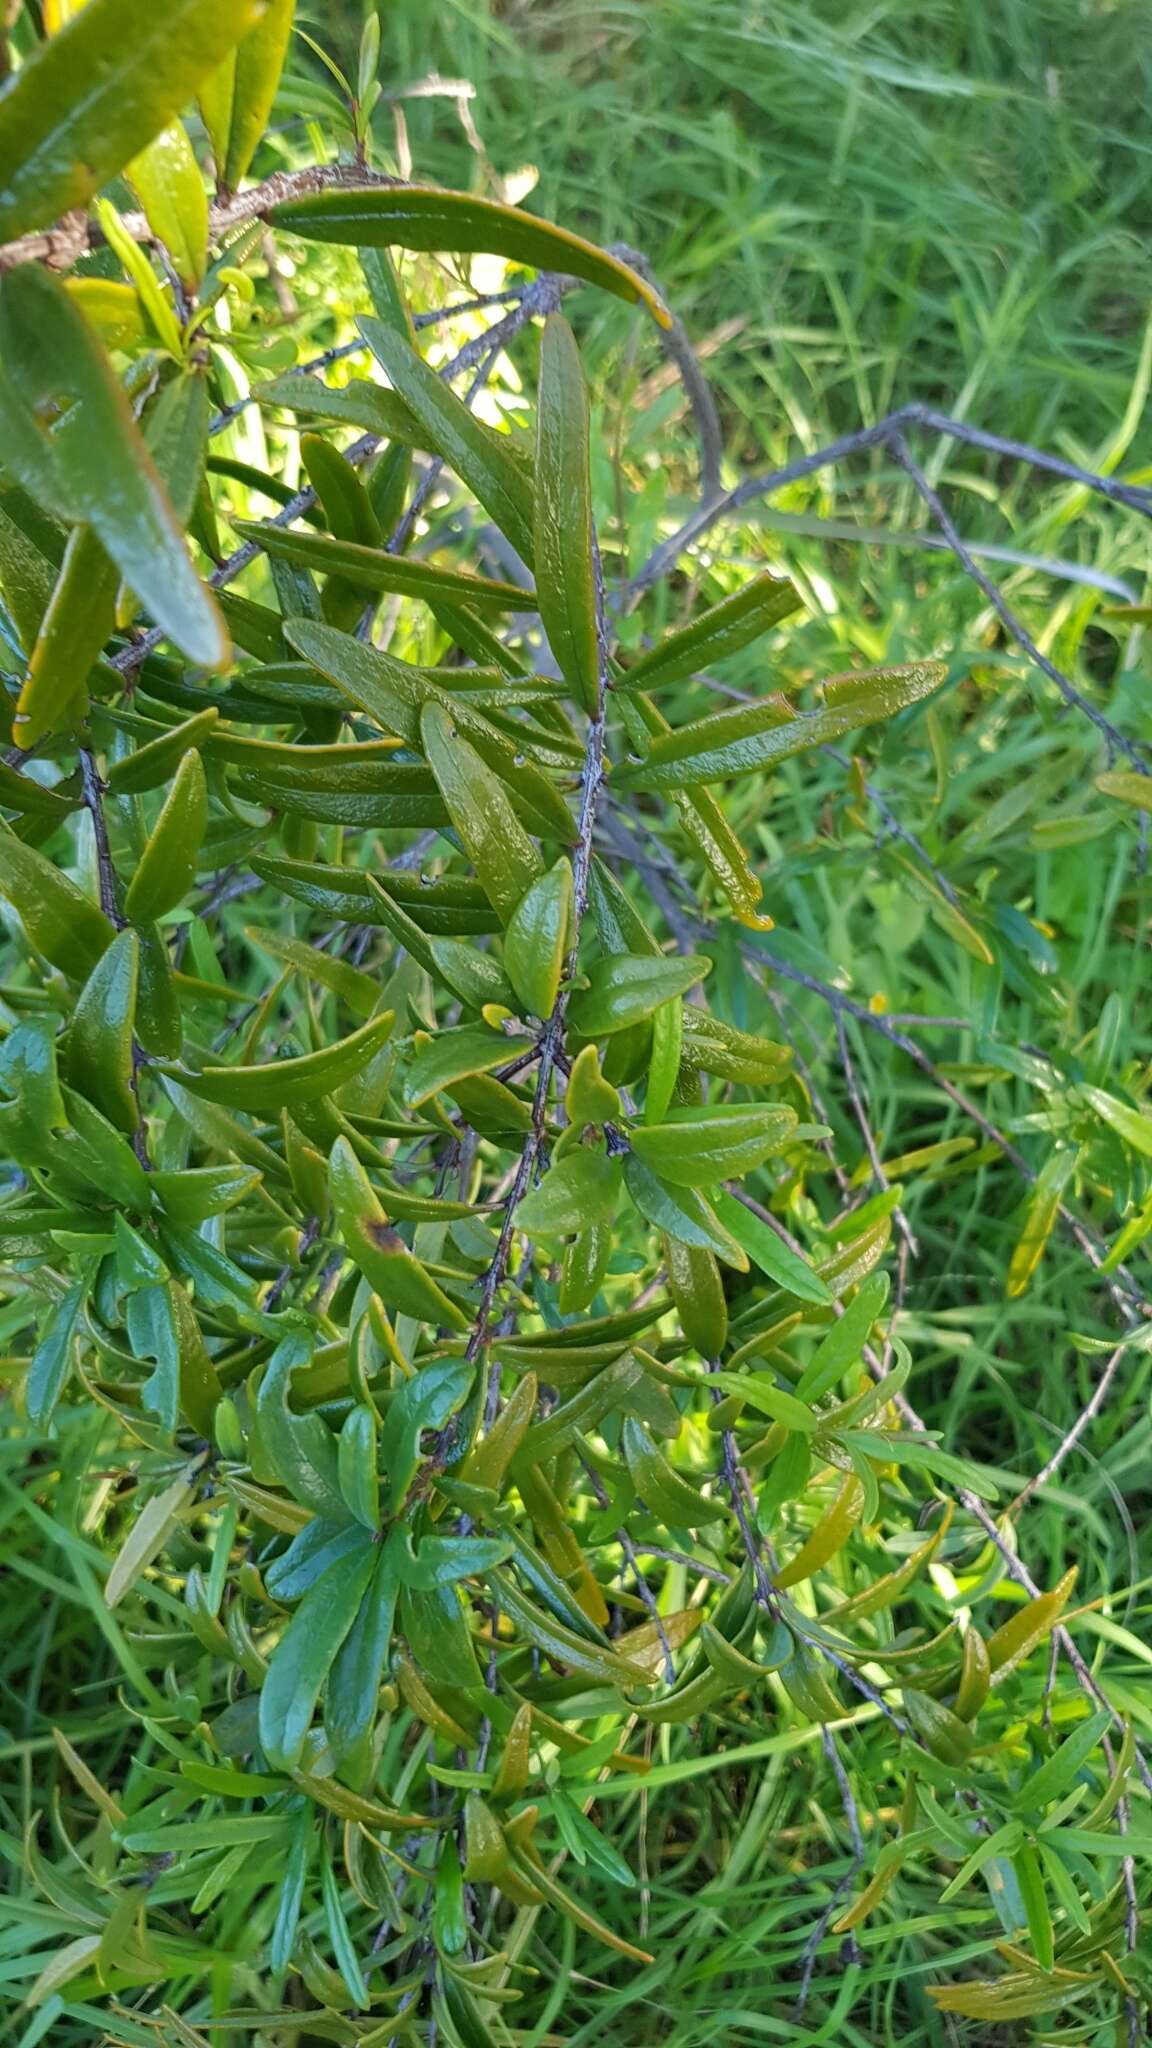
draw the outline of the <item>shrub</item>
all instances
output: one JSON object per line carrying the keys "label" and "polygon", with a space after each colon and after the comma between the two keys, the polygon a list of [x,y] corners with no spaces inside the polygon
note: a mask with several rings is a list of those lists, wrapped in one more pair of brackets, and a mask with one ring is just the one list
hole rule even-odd
{"label": "shrub", "polygon": [[[617,1957],[661,1980],[613,1820],[634,1787],[678,1786],[702,1760],[810,1757],[851,1848],[783,1991],[802,2005],[817,1951],[859,1973],[857,1935],[910,1869],[939,1914],[984,1874],[1006,1966],[935,1988],[937,2008],[983,2023],[1079,2009],[1139,2026],[1128,1794],[1138,1788],[1136,1741],[1067,1632],[1076,1568],[1029,1572],[1004,1509],[1020,1481],[949,1452],[909,1404],[910,1353],[890,1291],[892,1228],[907,1234],[898,1161],[838,1201],[832,1133],[762,994],[763,893],[728,809],[748,780],[924,704],[948,674],[934,658],[860,669],[684,718],[692,678],[756,644],[782,661],[801,597],[784,577],[726,572],[665,631],[605,586],[594,516],[589,396],[567,305],[581,285],[632,302],[680,347],[660,295],[634,263],[507,206],[336,166],[239,197],[282,64],[291,7],[170,6],[156,41],[125,34],[124,0],[96,0],[22,65],[0,106],[9,259],[0,291],[0,564],[10,692],[0,888],[11,911],[0,1098],[10,1192],[1,1212],[30,1513],[66,1536],[74,1593],[95,1632],[79,1652],[106,1697],[92,1757],[66,1702],[75,1653],[53,1644],[54,1741],[73,1785],[25,1843],[31,2017],[23,2037],[170,2043],[230,2038],[486,2042],[556,2038],[543,1967],[559,1941],[612,1983]],[[267,236],[359,252],[357,371],[328,381],[345,344],[255,385],[279,468],[212,457],[213,435],[248,406],[235,371]],[[508,283],[473,295],[497,315],[449,355],[440,342],[456,302],[425,303],[436,269],[415,266],[416,318],[391,250],[503,258]],[[1010,1279],[1023,1287],[1053,1227],[1073,1155],[1043,1174]],[[144,214],[97,202],[104,269],[65,279],[48,268],[87,245],[87,203],[122,173]],[[487,378],[508,349],[533,394],[534,432],[482,409]],[[197,92],[218,173],[213,214],[180,111]],[[951,1139],[920,1148],[907,1173],[944,1168],[965,1149]],[[352,124],[360,148],[373,95],[369,41]],[[862,1832],[854,1745],[866,1740],[870,1831]]]}

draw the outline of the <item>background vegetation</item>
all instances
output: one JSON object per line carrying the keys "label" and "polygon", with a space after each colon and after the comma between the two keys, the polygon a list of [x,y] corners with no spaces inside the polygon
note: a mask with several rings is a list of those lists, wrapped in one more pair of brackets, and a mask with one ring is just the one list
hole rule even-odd
{"label": "background vegetation", "polygon": [[[927,519],[911,482],[882,447],[794,484],[714,528],[622,628],[631,647],[771,566],[794,577],[808,611],[770,653],[750,647],[720,670],[722,693],[799,689],[833,670],[939,656],[949,685],[907,721],[867,734],[859,771],[832,749],[732,786],[730,816],[758,871],[776,929],[755,938],[728,922],[710,936],[715,997],[734,1024],[791,1042],[832,1141],[786,1192],[781,1213],[800,1236],[898,1184],[898,1333],[913,1355],[908,1397],[950,1450],[1003,1474],[1006,1500],[1040,1471],[1090,1401],[1122,1328],[1098,1266],[1123,1233],[1136,1326],[1084,1435],[1007,1529],[1041,1587],[1077,1564],[1075,1643],[1137,1735],[1152,1736],[1146,1227],[1151,1229],[1145,812],[1104,778],[1124,766],[1088,719],[1064,708],[953,557],[920,544]],[[1152,476],[1146,405],[1151,349],[1147,109],[1152,27],[1141,4],[859,6],[396,3],[385,12],[372,150],[377,165],[519,201],[594,238],[641,249],[704,362],[719,405],[725,484],[775,467],[914,400],[1135,484]],[[864,1711],[830,1754],[817,1722],[763,1697],[658,1736],[648,1778],[612,1777],[595,1812],[610,1849],[580,1866],[581,1900],[657,1958],[621,1963],[573,1921],[515,1923],[530,1970],[502,2037],[521,2043],[925,2043],[1135,2041],[1148,1991],[1147,1918],[1118,1983],[1093,1964],[1087,1989],[1043,1975],[1041,2011],[943,2010],[928,1991],[1037,1967],[999,1858],[944,1904],[939,1861],[909,1862],[876,1914],[849,1939],[832,1924],[897,1826],[890,1749]],[[101,1584],[133,1520],[127,1481],[136,1461],[79,1400],[62,1412],[51,1451],[14,1408],[1,1445],[0,1555],[7,1572],[0,1766],[13,1897],[0,1945],[12,2043],[311,2041],[311,2029],[261,2028],[260,1917],[223,1872],[208,1939],[156,1997],[135,1988],[112,2017],[104,1991],[17,2007],[72,1923],[72,1838],[100,1877],[112,1870],[108,1820],[89,1784],[121,1788],[142,1739],[115,1690],[162,1674],[174,1601],[117,1620]],[[1142,620],[1112,610],[1144,596],[1148,519],[1026,465],[919,434],[914,446],[956,520],[1043,649],[1123,735],[1143,741],[1151,693]],[[682,384],[630,307],[583,293],[578,327],[592,392],[593,485],[610,589],[627,581],[698,500],[698,445]],[[221,399],[350,338],[364,289],[350,251],[292,244],[290,262],[256,260],[251,325],[217,337]],[[328,72],[298,45],[253,175],[333,154],[339,140]],[[1063,1661],[1028,1663],[997,1741],[1015,1769],[1078,1724],[1085,1705]],[[271,889],[216,908],[210,929],[233,976],[235,1031],[270,988],[267,957],[243,948],[244,927],[277,925],[286,907]],[[616,850],[658,895],[665,939],[684,940],[659,817],[639,806]],[[295,483],[296,439],[278,418],[243,409],[215,447]],[[991,1548],[933,1580],[938,1603],[1021,1600]],[[496,365],[482,409],[493,423],[529,423],[534,372],[513,350]],[[26,1371],[42,1305],[17,1273],[3,1311],[13,1396]],[[327,7],[300,19],[354,75],[361,16]],[[1073,1872],[1125,1951],[1115,1859],[1092,1871],[1085,1851]],[[401,269],[418,311],[456,294],[454,265],[413,257]],[[63,1874],[28,1873],[21,1841],[36,1812]],[[1147,1909],[1148,1803],[1134,1779],[1135,1881]],[[475,568],[467,516],[448,500],[436,535]],[[270,502],[235,474],[224,512],[266,516]],[[661,703],[676,724],[713,706],[689,684]],[[1054,1158],[1081,1235],[1066,1230],[1047,1196]]]}

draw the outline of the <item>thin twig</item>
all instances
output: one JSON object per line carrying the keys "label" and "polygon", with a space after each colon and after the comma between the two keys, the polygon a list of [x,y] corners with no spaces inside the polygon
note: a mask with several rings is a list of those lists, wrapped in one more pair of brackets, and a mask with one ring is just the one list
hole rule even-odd
{"label": "thin twig", "polygon": [[891,432],[884,443],[906,474],[964,570],[992,606],[1005,629],[1057,689],[1067,705],[1080,711],[1100,732],[1110,750],[1121,752],[1134,768],[1144,775],[1150,771],[1142,748],[1123,735],[1102,712],[1097,709],[1043,651],[1007,603],[1000,590],[973,557],[944,506],[942,499],[910,452],[901,433]]}
{"label": "thin twig", "polygon": [[91,820],[96,850],[101,907],[105,915],[117,930],[126,929],[127,921],[120,910],[116,873],[111,853],[103,804],[104,785],[89,747],[80,747],[79,756],[84,803]]}
{"label": "thin twig", "polygon": [[1098,1382],[1090,1398],[1040,1471],[1031,1478],[1015,1497],[1006,1511],[1007,1515],[1016,1516],[1037,1490],[1050,1480],[1103,1407],[1109,1390],[1127,1347],[1122,1343],[1116,1347],[1107,1360]]}

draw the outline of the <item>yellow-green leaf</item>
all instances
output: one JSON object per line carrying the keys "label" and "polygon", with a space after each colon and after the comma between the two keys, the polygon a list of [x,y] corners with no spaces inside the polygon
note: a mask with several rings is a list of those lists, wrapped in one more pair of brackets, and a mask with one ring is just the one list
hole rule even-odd
{"label": "yellow-green leaf", "polygon": [[201,111],[212,145],[220,191],[236,191],[267,128],[291,34],[295,0],[268,0],[262,14],[237,43],[231,55],[201,83],[199,96]]}
{"label": "yellow-green leaf", "polygon": [[125,175],[139,201],[154,235],[167,252],[182,283],[194,290],[200,283],[207,261],[208,206],[202,177],[183,122],[177,121],[161,131],[127,167]]}
{"label": "yellow-green leaf", "polygon": [[8,85],[0,106],[0,241],[52,223],[58,216],[83,206],[165,126],[263,12],[262,0],[166,0],[163,5],[141,7],[140,0],[92,0],[59,33],[40,45]]}

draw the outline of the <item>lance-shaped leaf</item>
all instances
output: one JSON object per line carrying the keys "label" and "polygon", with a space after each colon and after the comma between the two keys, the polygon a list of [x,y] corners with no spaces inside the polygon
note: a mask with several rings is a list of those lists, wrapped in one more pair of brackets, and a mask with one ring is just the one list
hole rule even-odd
{"label": "lance-shaped leaf", "polygon": [[635,270],[580,237],[517,208],[455,192],[411,185],[397,188],[339,189],[284,203],[271,211],[272,222],[303,236],[355,246],[494,254],[541,269],[581,278],[627,300],[643,303],[662,327],[671,326],[670,317],[657,293]]}
{"label": "lance-shaped leaf", "polygon": [[788,1144],[797,1123],[796,1112],[784,1105],[751,1106],[723,1104],[669,1111],[665,1123],[636,1125],[628,1136],[635,1152],[656,1173],[671,1184],[692,1187],[712,1185],[728,1177],[741,1177]]}
{"label": "lance-shaped leaf", "polygon": [[6,824],[0,830],[0,893],[16,910],[32,944],[54,966],[70,976],[86,978],[113,938],[113,926],[103,912],[72,882],[41,854],[18,838]]}
{"label": "lance-shaped leaf", "polygon": [[339,1756],[353,1750],[372,1727],[377,1712],[380,1688],[390,1651],[399,1586],[395,1542],[390,1538],[379,1548],[375,1568],[355,1619],[331,1666],[325,1702],[324,1721],[326,1735]]}
{"label": "lance-shaped leaf", "polygon": [[863,672],[853,679],[860,687],[822,708],[781,721],[778,706],[769,702],[723,711],[681,727],[656,740],[647,756],[638,764],[627,763],[611,772],[614,788],[670,791],[770,770],[783,760],[834,740],[855,729],[889,717],[932,694],[946,679],[945,663],[923,662]]}
{"label": "lance-shaped leaf", "polygon": [[419,1468],[422,1435],[425,1430],[441,1430],[460,1409],[475,1386],[476,1368],[467,1361],[458,1358],[438,1360],[424,1366],[398,1389],[389,1406],[382,1437],[383,1462],[390,1482],[392,1512],[397,1515]]}
{"label": "lance-shaped leaf", "polygon": [[420,721],[421,744],[453,823],[485,891],[498,914],[507,924],[529,887],[543,873],[543,858],[518,819],[505,786],[461,733],[450,714],[433,702],[423,708]]}
{"label": "lance-shaped leaf", "polygon": [[116,1606],[160,1552],[172,1527],[194,1495],[198,1461],[159,1494],[153,1496],[140,1513],[113,1563],[104,1586],[105,1602],[110,1607]]}
{"label": "lance-shaped leaf", "polygon": [[164,1066],[162,1070],[185,1089],[214,1103],[244,1109],[254,1114],[276,1116],[283,1107],[310,1102],[337,1089],[355,1077],[372,1054],[387,1040],[395,1020],[392,1012],[384,1012],[346,1038],[316,1052],[263,1065],[207,1066],[195,1071],[182,1067]]}
{"label": "lance-shaped leaf", "polygon": [[263,12],[262,0],[165,0],[165,5],[142,10],[137,0],[92,0],[55,35],[41,44],[11,82],[0,104],[0,185],[0,239],[11,239],[84,205],[164,127]]}
{"label": "lance-shaped leaf", "polygon": [[404,1101],[409,1107],[416,1108],[444,1089],[469,1076],[486,1074],[510,1062],[515,1055],[516,1041],[508,1039],[484,1025],[463,1025],[438,1031],[415,1054],[404,1081]]}
{"label": "lance-shaped leaf", "polygon": [[257,147],[266,132],[291,35],[295,0],[269,0],[254,26],[241,36],[229,57],[202,81],[199,92],[200,109],[212,144],[219,189],[233,193],[244,176]]}
{"label": "lance-shaped leaf", "polygon": [[[54,499],[70,519],[90,524],[127,583],[190,660],[208,669],[226,666],[231,649],[219,608],[195,571],[159,474],[100,342],[62,285],[36,266],[23,265],[7,274],[0,289],[0,341],[12,404],[0,408],[10,429],[15,415],[22,432],[35,434],[39,467],[34,486],[42,490],[46,472]],[[50,431],[39,426],[37,407],[68,401],[62,416]]]}
{"label": "lance-shaped leaf", "polygon": [[478,883],[472,877],[444,876],[428,881],[404,869],[385,869],[386,890],[365,871],[325,864],[252,856],[253,871],[291,897],[306,904],[325,917],[392,928],[392,915],[395,907],[402,909],[409,930],[414,924],[420,932],[451,935],[491,933],[499,929],[499,921]]}
{"label": "lance-shaped leaf", "polygon": [[706,956],[650,956],[624,952],[595,960],[588,973],[589,986],[573,995],[567,1015],[574,1032],[589,1039],[621,1032],[648,1017],[664,1003],[685,994],[710,971],[712,963]]}
{"label": "lance-shaped leaf", "polygon": [[139,946],[135,933],[122,930],[101,957],[78,997],[68,1034],[67,1074],[70,1082],[120,1128],[132,1134],[139,1124],[139,1111],[134,1091],[133,1037],[139,974]]}
{"label": "lance-shaped leaf", "polygon": [[235,520],[236,531],[273,557],[317,572],[337,575],[369,593],[393,592],[429,602],[446,598],[496,611],[523,610],[532,604],[533,594],[519,586],[440,567],[388,553],[385,549],[334,535],[284,528],[247,520]]}
{"label": "lance-shaped leaf", "polygon": [[105,549],[90,527],[76,526],[70,536],[59,575],[43,617],[20,693],[13,723],[13,739],[29,750],[49,733],[63,731],[83,717],[89,705],[88,676],[114,626],[118,575]]}
{"label": "lance-shaped leaf", "polygon": [[691,1528],[725,1516],[728,1511],[722,1501],[706,1499],[675,1470],[657,1447],[644,1425],[632,1416],[626,1416],[623,1425],[621,1443],[626,1463],[637,1492],[650,1511],[673,1527]]}
{"label": "lance-shaped leaf", "polygon": [[546,322],[541,344],[538,402],[534,550],[539,609],[553,655],[574,696],[594,715],[598,702],[601,664],[589,456],[589,414],[587,390],[573,332],[561,315],[553,313]]}
{"label": "lance-shaped leaf", "polygon": [[695,1189],[671,1185],[659,1177],[634,1151],[625,1160],[625,1183],[635,1205],[645,1219],[667,1235],[686,1245],[713,1250],[722,1261],[740,1271],[748,1269],[748,1255],[722,1225],[709,1203]]}
{"label": "lance-shaped leaf", "polygon": [[136,922],[152,922],[180,903],[193,885],[208,820],[208,788],[200,755],[194,749],[185,754],[161,810],[145,844],[125,898],[125,913]]}
{"label": "lance-shaped leaf", "polygon": [[339,1138],[332,1150],[329,1173],[331,1192],[337,1223],[351,1258],[385,1304],[415,1318],[458,1331],[468,1328],[468,1317],[444,1292],[399,1237],[346,1138]]}
{"label": "lance-shaped leaf", "polygon": [[531,738],[519,749],[464,697],[458,697],[439,687],[433,673],[396,660],[325,624],[293,619],[288,624],[286,636],[299,651],[385,729],[415,750],[421,749],[420,720],[424,705],[437,704],[467,737],[469,743],[505,785],[521,821],[532,830],[569,844],[575,838],[575,824],[561,794],[530,758]]}
{"label": "lance-shaped leaf", "polygon": [[667,636],[629,665],[620,682],[623,689],[647,689],[679,682],[742,650],[802,606],[802,600],[793,583],[766,572],[742,586],[739,590],[696,616],[687,626]]}
{"label": "lance-shaped leaf", "polygon": [[573,906],[573,873],[569,861],[563,856],[548,872],[538,877],[529,887],[512,913],[504,938],[503,955],[505,968],[518,996],[530,1016],[547,1019],[555,1006],[568,949]]}
{"label": "lance-shaped leaf", "polygon": [[219,720],[219,710],[212,706],[199,712],[110,764],[107,776],[108,787],[118,794],[137,793],[156,787],[170,779],[187,752],[202,745]]}
{"label": "lance-shaped leaf", "polygon": [[869,1275],[848,1307],[822,1340],[796,1386],[797,1397],[815,1403],[832,1389],[848,1370],[858,1362],[868,1341],[873,1323],[882,1312],[889,1292],[889,1276],[882,1272],[876,1272]]}
{"label": "lance-shaped leaf", "polygon": [[[747,855],[720,802],[706,789],[672,791],[671,803],[684,833],[731,904],[738,920],[751,930],[771,930],[775,921],[759,909],[763,885],[752,869]],[[670,732],[673,728],[647,695],[637,689],[634,695],[617,694],[623,720],[637,753],[646,757],[653,739]]]}
{"label": "lance-shaped leaf", "polygon": [[665,1233],[663,1245],[668,1284],[686,1339],[708,1360],[718,1357],[725,1342],[728,1326],[728,1312],[722,1278],[713,1252],[708,1248],[688,1245]]}
{"label": "lance-shaped leaf", "polygon": [[774,1229],[734,1197],[722,1191],[713,1196],[713,1205],[723,1224],[742,1246],[754,1264],[772,1281],[799,1299],[826,1306],[831,1304],[833,1297],[827,1285],[803,1258],[780,1238]]}
{"label": "lance-shaped leaf", "polygon": [[302,1601],[274,1654],[260,1695],[259,1730],[261,1748],[272,1768],[291,1771],[299,1765],[316,1704],[337,1652],[352,1628],[377,1563],[376,1551],[367,1537],[362,1552],[335,1562]]}
{"label": "lance-shaped leaf", "polygon": [[1064,1192],[1079,1162],[1079,1150],[1075,1147],[1060,1147],[1043,1163],[1028,1203],[1023,1229],[1011,1256],[1005,1291],[1010,1298],[1016,1298],[1025,1292],[1041,1261],[1058,1219]]}
{"label": "lance-shaped leaf", "polygon": [[1078,1575],[1078,1567],[1071,1567],[1051,1591],[1029,1600],[988,1638],[987,1648],[994,1684],[998,1684],[1048,1636],[1066,1605]]}
{"label": "lance-shaped leaf", "polygon": [[287,1487],[295,1499],[329,1521],[344,1521],[347,1512],[339,1484],[337,1442],[322,1416],[312,1411],[298,1414],[291,1409],[289,1399],[293,1374],[311,1359],[311,1345],[303,1335],[293,1332],[276,1347],[261,1379],[256,1405],[261,1449],[280,1482]]}
{"label": "lance-shaped leaf", "polygon": [[533,493],[530,479],[510,449],[487,433],[472,412],[422,357],[403,334],[370,316],[360,319],[361,330],[390,381],[419,420],[423,421],[454,472],[468,486],[527,564],[532,565],[533,525]]}
{"label": "lance-shaped leaf", "polygon": [[65,1385],[72,1365],[79,1319],[89,1290],[89,1280],[83,1279],[74,1284],[53,1309],[42,1332],[25,1381],[25,1401],[28,1418],[33,1428],[43,1428],[48,1424]]}

